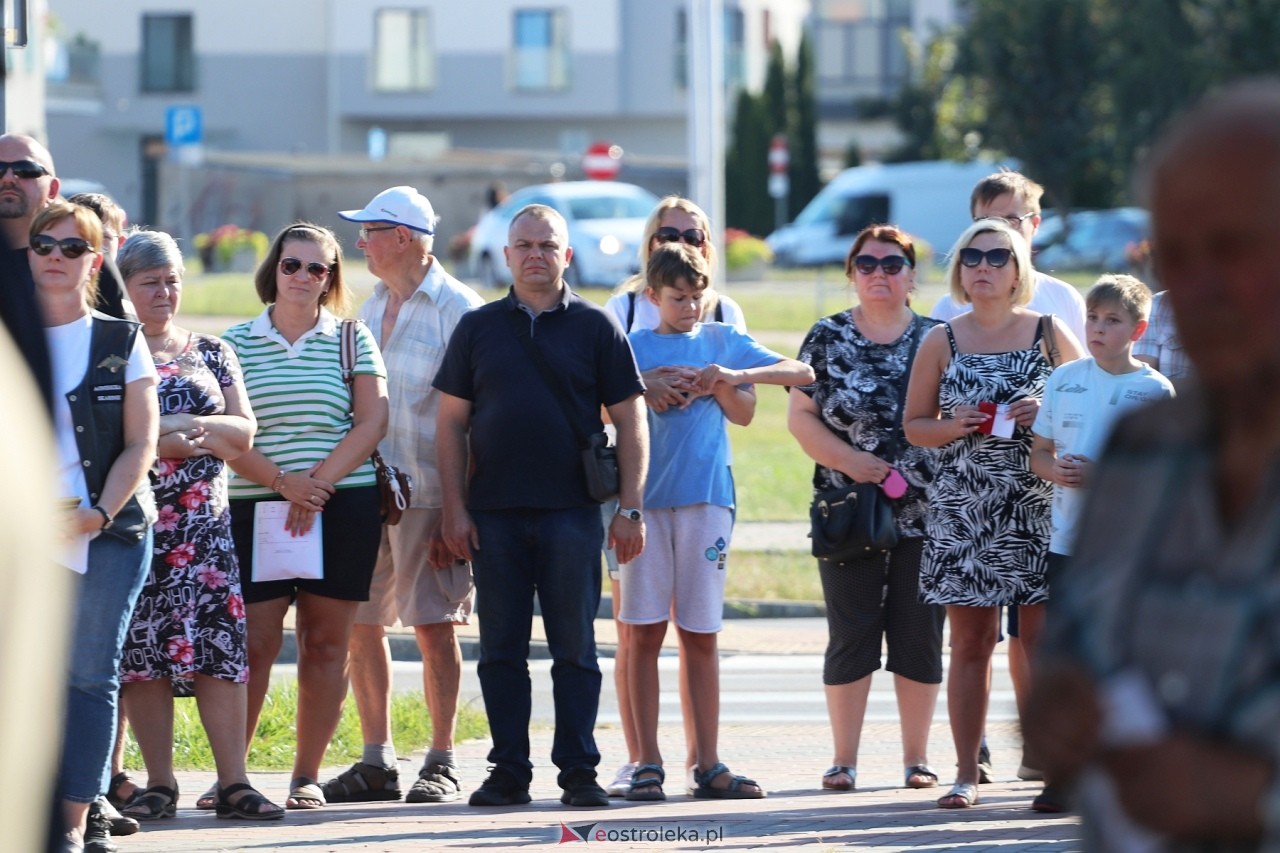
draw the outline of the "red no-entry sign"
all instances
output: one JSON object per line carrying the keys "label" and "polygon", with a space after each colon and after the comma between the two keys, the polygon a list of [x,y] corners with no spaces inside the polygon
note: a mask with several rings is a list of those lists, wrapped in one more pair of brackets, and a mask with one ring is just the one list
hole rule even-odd
{"label": "red no-entry sign", "polygon": [[598,141],[588,147],[582,161],[582,169],[586,177],[593,180],[611,180],[616,178],[620,171],[623,151],[621,147],[604,141]]}

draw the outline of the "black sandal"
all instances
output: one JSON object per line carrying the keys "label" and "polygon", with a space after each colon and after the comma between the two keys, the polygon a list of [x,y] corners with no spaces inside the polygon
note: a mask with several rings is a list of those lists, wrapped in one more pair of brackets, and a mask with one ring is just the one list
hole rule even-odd
{"label": "black sandal", "polygon": [[175,781],[174,787],[154,786],[146,788],[131,803],[128,807],[122,810],[123,815],[142,822],[175,817],[178,797],[178,789]]}
{"label": "black sandal", "polygon": [[[662,787],[665,781],[665,772],[663,766],[656,764],[642,764],[634,771],[628,791],[625,795],[625,799],[631,801],[659,801],[667,799]],[[646,778],[641,778],[643,773]]]}
{"label": "black sandal", "polygon": [[[247,783],[236,783],[224,789],[219,787],[215,809],[217,818],[236,818],[246,820],[266,821],[284,819],[285,810],[266,799],[263,795]],[[230,801],[229,796],[242,791],[248,791],[235,802]],[[262,810],[264,804],[272,808]]]}
{"label": "black sandal", "polygon": [[[127,771],[122,771],[111,777],[105,796],[106,800],[118,810],[126,807],[131,804],[141,795],[142,789]],[[133,784],[134,789],[129,797],[121,797],[118,792],[120,787],[126,783]]]}

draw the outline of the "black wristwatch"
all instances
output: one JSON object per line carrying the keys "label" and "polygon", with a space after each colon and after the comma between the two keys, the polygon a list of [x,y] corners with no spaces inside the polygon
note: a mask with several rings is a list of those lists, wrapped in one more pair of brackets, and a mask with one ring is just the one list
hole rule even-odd
{"label": "black wristwatch", "polygon": [[102,515],[104,522],[100,530],[106,530],[111,528],[114,522],[114,517],[102,507],[95,504],[89,508],[96,511]]}
{"label": "black wristwatch", "polygon": [[630,521],[638,523],[643,521],[643,514],[641,510],[632,508],[624,508],[620,507],[617,511],[617,515]]}

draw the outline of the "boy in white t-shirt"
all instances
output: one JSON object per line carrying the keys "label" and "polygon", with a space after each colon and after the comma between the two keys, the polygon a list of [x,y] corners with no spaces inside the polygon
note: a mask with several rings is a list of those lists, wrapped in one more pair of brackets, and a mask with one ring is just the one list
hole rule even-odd
{"label": "boy in white t-shirt", "polygon": [[654,250],[647,265],[645,298],[657,306],[660,322],[655,330],[638,330],[629,336],[641,372],[667,365],[692,369],[669,380],[686,402],[649,415],[650,459],[645,493],[646,547],[639,557],[621,567],[621,621],[630,625],[628,674],[632,708],[640,744],[640,760],[626,797],[632,800],[665,800],[662,785],[665,778],[657,737],[659,703],[657,658],[673,612],[687,671],[697,755],[694,796],[716,798],[760,798],[765,791],[752,780],[730,773],[717,754],[719,692],[717,634],[721,626],[726,557],[733,524],[734,493],[725,420],[746,426],[754,416],[755,396],[751,384],[799,385],[813,381],[812,367],[770,351],[729,324],[699,322],[709,278],[705,258],[689,245],[669,244]]}
{"label": "boy in white t-shirt", "polygon": [[[1165,377],[1133,356],[1132,347],[1147,329],[1151,295],[1146,285],[1130,275],[1102,275],[1086,296],[1086,343],[1091,356],[1061,365],[1050,375],[1034,425],[1030,470],[1053,485],[1052,526],[1048,559],[1050,579],[1062,570],[1073,547],[1077,523],[1095,460],[1101,453],[1113,425],[1126,410],[1175,395],[1173,386]],[[1033,807],[1048,813],[1065,809],[1061,793],[1048,783]]]}

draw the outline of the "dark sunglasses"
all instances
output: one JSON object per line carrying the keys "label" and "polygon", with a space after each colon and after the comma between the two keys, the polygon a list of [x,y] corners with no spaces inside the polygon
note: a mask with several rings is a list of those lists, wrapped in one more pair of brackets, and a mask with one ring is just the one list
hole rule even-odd
{"label": "dark sunglasses", "polygon": [[1013,254],[1012,250],[1007,248],[995,248],[985,252],[975,248],[964,248],[959,250],[959,262],[966,267],[977,267],[984,259],[991,268],[1000,268],[1006,266]]}
{"label": "dark sunglasses", "polygon": [[292,276],[305,266],[308,274],[313,281],[321,281],[330,274],[332,268],[317,262],[306,263],[294,257],[286,257],[280,260],[279,267],[280,271],[287,276]]}
{"label": "dark sunglasses", "polygon": [[55,247],[59,248],[63,257],[69,260],[77,259],[87,253],[97,253],[95,249],[84,239],[77,237],[66,238],[59,240],[44,233],[31,237],[29,244],[30,250],[40,256],[47,256],[51,254]]}
{"label": "dark sunglasses", "polygon": [[707,240],[706,232],[701,229],[689,229],[681,231],[673,227],[659,227],[654,234],[654,239],[664,244],[682,241],[695,248],[700,248]]}
{"label": "dark sunglasses", "polygon": [[3,178],[6,171],[11,171],[17,179],[35,179],[49,174],[48,170],[40,164],[30,160],[21,160],[19,161],[0,161],[0,178]]}
{"label": "dark sunglasses", "polygon": [[911,262],[906,257],[898,255],[892,255],[880,258],[869,255],[859,255],[854,258],[853,265],[856,271],[864,275],[872,275],[878,266],[884,270],[885,274],[891,276],[897,274],[905,267],[912,267]]}

